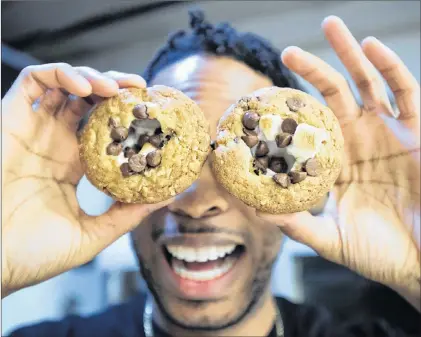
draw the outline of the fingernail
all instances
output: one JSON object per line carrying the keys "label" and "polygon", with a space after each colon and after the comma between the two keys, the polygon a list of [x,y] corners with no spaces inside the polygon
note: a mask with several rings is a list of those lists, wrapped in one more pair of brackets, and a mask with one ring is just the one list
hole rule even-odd
{"label": "fingernail", "polygon": [[323,20],[321,25],[322,27],[330,21],[336,21],[336,22],[344,24],[344,21],[339,17],[335,15],[330,15],[326,17]]}

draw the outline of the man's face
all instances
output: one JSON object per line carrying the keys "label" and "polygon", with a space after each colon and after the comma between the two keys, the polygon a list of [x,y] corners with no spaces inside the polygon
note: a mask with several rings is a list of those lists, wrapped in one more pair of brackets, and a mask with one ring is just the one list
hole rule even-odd
{"label": "man's face", "polygon": [[[254,210],[232,196],[218,184],[212,173],[211,164],[208,160],[203,168],[200,178],[187,190],[179,195],[173,203],[150,216],[133,231],[132,238],[143,276],[154,296],[162,317],[169,320],[174,324],[191,329],[219,329],[231,325],[261,305],[263,294],[269,290],[271,268],[279,249],[282,237],[280,230],[272,224],[266,223],[256,216]],[[255,72],[242,63],[227,58],[207,56],[191,56],[161,71],[151,84],[161,84],[177,88],[199,104],[211,125],[211,137],[215,138],[217,122],[227,108],[240,97],[260,88],[272,85],[269,79]]]}

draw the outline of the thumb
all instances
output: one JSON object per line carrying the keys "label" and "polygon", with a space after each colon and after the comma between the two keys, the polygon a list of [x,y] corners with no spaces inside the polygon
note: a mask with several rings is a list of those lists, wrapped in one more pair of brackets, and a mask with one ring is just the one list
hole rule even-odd
{"label": "thumb", "polygon": [[316,217],[306,211],[292,214],[275,215],[257,212],[257,216],[265,220],[276,224],[281,230],[285,234],[292,239],[308,246],[314,250],[320,255],[331,260],[336,260],[339,258],[340,250],[340,241],[339,228],[333,216],[329,214],[324,214]]}
{"label": "thumb", "polygon": [[[82,244],[89,245],[89,247],[86,251],[89,256],[85,258],[90,259],[94,257],[104,249],[119,238],[133,229],[143,220],[153,212],[170,204],[174,199],[171,199],[155,204],[127,204],[119,202],[114,203],[112,207],[104,214],[97,216],[91,216],[84,214],[81,221],[83,235]],[[86,247],[81,248],[86,249]]]}

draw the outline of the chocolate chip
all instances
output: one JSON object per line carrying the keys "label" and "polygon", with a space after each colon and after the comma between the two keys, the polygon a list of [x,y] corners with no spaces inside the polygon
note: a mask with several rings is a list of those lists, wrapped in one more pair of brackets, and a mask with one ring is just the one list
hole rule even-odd
{"label": "chocolate chip", "polygon": [[259,122],[260,117],[256,112],[250,111],[248,111],[243,115],[242,122],[245,128],[252,130],[256,128]]}
{"label": "chocolate chip", "polygon": [[268,154],[269,150],[267,143],[264,141],[259,141],[257,145],[255,155],[258,157],[262,157]]}
{"label": "chocolate chip", "polygon": [[272,157],[270,161],[269,168],[273,171],[277,173],[286,173],[288,169],[288,165],[284,157]]}
{"label": "chocolate chip", "polygon": [[243,128],[243,131],[245,135],[250,136],[256,136],[256,137],[258,136],[257,132],[253,131],[254,130],[249,130],[245,128]]}
{"label": "chocolate chip", "polygon": [[124,177],[127,177],[133,174],[133,172],[131,171],[128,163],[123,163],[120,167],[121,172]]}
{"label": "chocolate chip", "polygon": [[269,157],[267,156],[263,156],[265,157],[256,158],[254,162],[254,166],[255,166],[258,172],[265,173],[267,172],[267,168],[269,163]]}
{"label": "chocolate chip", "polygon": [[122,150],[122,144],[114,142],[112,143],[111,143],[107,146],[106,151],[108,155],[118,156]]}
{"label": "chocolate chip", "polygon": [[276,143],[279,148],[284,148],[290,144],[292,140],[292,135],[288,133],[281,133],[276,136]]}
{"label": "chocolate chip", "polygon": [[294,134],[296,129],[298,125],[296,121],[294,119],[290,118],[286,118],[282,123],[281,127],[282,131],[290,134]]}
{"label": "chocolate chip", "polygon": [[246,145],[250,148],[254,147],[258,142],[259,141],[257,136],[253,136],[251,135],[249,136],[242,136],[241,138],[246,144]]}
{"label": "chocolate chip", "polygon": [[110,117],[108,122],[108,126],[112,128],[114,128],[118,126],[118,124],[115,118],[111,117]]}
{"label": "chocolate chip", "polygon": [[311,159],[307,160],[304,166],[305,171],[306,171],[309,176],[318,176],[321,172],[320,173],[321,169],[318,161],[314,158]]}
{"label": "chocolate chip", "polygon": [[142,148],[145,143],[149,142],[150,137],[148,135],[144,134],[145,135],[140,135],[138,139],[137,143],[140,148]]}
{"label": "chocolate chip", "polygon": [[292,97],[294,98],[288,98],[286,102],[287,105],[290,110],[294,112],[298,111],[299,109],[304,107],[305,105],[305,104],[301,99],[297,97]]}
{"label": "chocolate chip", "polygon": [[302,181],[306,178],[307,174],[306,172],[304,172],[292,171],[288,174],[290,178],[292,183],[294,184],[298,183]]}
{"label": "chocolate chip", "polygon": [[158,151],[153,151],[148,153],[146,157],[146,159],[148,166],[153,167],[154,167],[158,166],[161,162],[161,157],[162,159],[161,152],[162,151],[156,150]]}
{"label": "chocolate chip", "polygon": [[210,144],[211,149],[214,150],[216,149],[216,142],[214,141],[213,140]]}
{"label": "chocolate chip", "polygon": [[272,177],[275,182],[284,188],[288,188],[291,182],[290,178],[287,174],[283,173],[278,173]]}
{"label": "chocolate chip", "polygon": [[162,133],[162,129],[160,127],[156,129],[155,130],[154,134],[157,135],[161,134]]}
{"label": "chocolate chip", "polygon": [[124,141],[128,136],[128,129],[124,127],[120,126],[119,127],[113,128],[111,131],[110,135],[112,139],[118,142]]}
{"label": "chocolate chip", "polygon": [[131,170],[137,173],[143,172],[146,167],[146,157],[140,154],[137,154],[130,157],[128,163]]}
{"label": "chocolate chip", "polygon": [[149,143],[158,148],[159,146],[160,148],[163,144],[163,143],[161,135],[154,135],[149,137]]}
{"label": "chocolate chip", "polygon": [[124,150],[124,157],[126,158],[130,158],[134,155],[137,154],[136,150],[135,149],[130,147],[126,147]]}
{"label": "chocolate chip", "polygon": [[144,104],[139,104],[135,106],[132,111],[134,116],[138,119],[147,119],[149,116],[147,106]]}

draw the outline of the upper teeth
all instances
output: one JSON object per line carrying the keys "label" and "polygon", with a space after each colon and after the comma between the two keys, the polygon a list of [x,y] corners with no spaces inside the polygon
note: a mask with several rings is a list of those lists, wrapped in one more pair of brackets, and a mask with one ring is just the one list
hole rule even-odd
{"label": "upper teeth", "polygon": [[166,246],[169,253],[174,257],[180,260],[183,260],[187,262],[205,262],[209,260],[216,260],[225,256],[232,253],[235,249],[236,245],[232,244],[232,245],[205,247],[196,248],[188,247],[177,245],[168,245]]}

